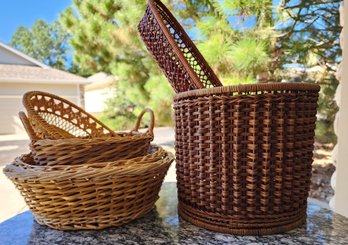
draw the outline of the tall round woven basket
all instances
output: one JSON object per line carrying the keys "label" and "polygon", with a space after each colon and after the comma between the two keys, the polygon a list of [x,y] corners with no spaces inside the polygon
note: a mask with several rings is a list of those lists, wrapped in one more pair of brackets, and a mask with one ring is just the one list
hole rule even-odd
{"label": "tall round woven basket", "polygon": [[176,151],[177,179],[179,202],[179,213],[181,217],[196,225],[216,231],[242,235],[256,235],[277,233],[292,229],[302,224],[306,218],[307,197],[310,186],[312,156],[319,86],[314,84],[296,83],[271,83],[267,84],[245,85],[197,90],[180,93],[175,96],[174,101],[176,132]]}

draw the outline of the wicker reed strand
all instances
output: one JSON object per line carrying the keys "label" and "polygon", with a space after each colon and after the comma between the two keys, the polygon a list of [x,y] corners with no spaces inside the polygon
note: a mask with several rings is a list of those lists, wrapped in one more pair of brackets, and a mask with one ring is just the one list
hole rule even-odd
{"label": "wicker reed strand", "polygon": [[197,90],[177,94],[174,99],[176,131],[176,155],[179,207],[180,216],[196,225],[217,231],[243,235],[256,235],[277,233],[292,229],[305,222],[307,200],[310,183],[312,158],[319,86],[314,84],[294,83],[279,83],[259,85],[245,85]]}
{"label": "wicker reed strand", "polygon": [[158,0],[149,0],[145,14],[138,26],[138,30],[147,48],[159,65],[170,82],[176,92],[181,92],[195,89],[223,86],[211,68],[207,63],[192,41],[178,22],[168,9]]}
{"label": "wicker reed strand", "polygon": [[99,229],[111,226],[120,226],[144,215],[152,209],[156,200],[162,183],[168,169],[174,157],[171,153],[167,153],[161,148],[152,148],[152,152],[145,156],[112,162],[98,162],[87,164],[65,166],[61,165],[51,166],[33,166],[34,159],[29,155],[25,155],[17,159],[11,164],[4,168],[4,173],[16,186],[20,191],[38,223],[57,229],[62,230]]}

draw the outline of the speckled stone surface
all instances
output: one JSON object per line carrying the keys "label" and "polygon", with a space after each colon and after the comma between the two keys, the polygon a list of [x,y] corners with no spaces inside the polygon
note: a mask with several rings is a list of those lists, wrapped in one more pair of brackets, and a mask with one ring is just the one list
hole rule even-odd
{"label": "speckled stone surface", "polygon": [[119,228],[109,228],[97,231],[59,231],[40,225],[33,221],[31,212],[26,212],[15,217],[0,224],[0,244],[12,245],[19,244],[112,244],[219,244],[328,244],[337,245],[348,244],[348,219],[319,206],[315,201],[311,200],[309,202],[307,223],[299,228],[283,234],[264,236],[237,236],[219,233],[203,229],[195,226],[179,218],[177,212],[176,183],[165,183],[160,194],[161,197],[156,204],[156,209],[144,217]]}

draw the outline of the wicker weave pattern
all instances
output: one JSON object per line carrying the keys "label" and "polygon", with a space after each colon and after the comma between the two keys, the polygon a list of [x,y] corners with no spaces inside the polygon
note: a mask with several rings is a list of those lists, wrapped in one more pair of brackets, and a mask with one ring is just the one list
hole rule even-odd
{"label": "wicker weave pattern", "polygon": [[165,6],[158,0],[149,0],[145,14],[138,26],[139,32],[149,51],[153,56],[169,80],[172,86],[176,92],[181,92],[201,88],[206,88],[216,86],[223,86],[194,44],[175,18]]}
{"label": "wicker weave pattern", "polygon": [[41,224],[47,225],[53,228],[63,230],[90,229],[100,229],[111,226],[118,226],[129,222],[146,214],[154,207],[162,182],[171,163],[174,159],[173,155],[160,148],[154,152],[146,156],[114,162],[106,162],[67,166],[32,166],[33,159],[27,155],[17,158],[14,163],[4,168],[4,174],[11,179],[24,197],[28,205],[33,212],[36,220]]}
{"label": "wicker weave pattern", "polygon": [[115,134],[112,130],[88,113],[74,104],[60,97],[49,93],[38,91],[30,91],[23,96],[23,102],[24,106],[28,112],[28,116],[34,130],[39,138],[45,138],[54,139],[79,137],[89,138],[111,136],[115,136]]}
{"label": "wicker weave pattern", "polygon": [[52,140],[47,139],[45,140],[39,140],[31,143],[30,148],[36,164],[39,165],[67,165],[89,163],[93,162],[114,161],[124,159],[128,159],[144,155],[148,151],[152,138],[145,135],[134,135],[130,134],[124,137],[113,137],[103,138],[85,139],[75,138]]}
{"label": "wicker weave pattern", "polygon": [[[81,138],[51,139],[39,139],[39,136],[35,133],[31,123],[24,112],[20,112],[19,116],[31,140],[30,148],[36,164],[39,165],[66,165],[106,161],[113,161],[132,158],[144,155],[148,150],[153,139],[154,117],[152,110],[146,108],[139,116],[134,130],[130,132],[123,132],[113,133],[113,137],[100,137],[91,139]],[[150,125],[148,130],[144,133],[139,133],[138,130],[143,116],[146,112],[150,112]],[[44,123],[43,128],[47,128]]]}
{"label": "wicker weave pattern", "polygon": [[228,87],[194,91],[178,94],[174,102],[176,129],[176,153],[179,205],[179,212],[182,217],[195,224],[214,230],[236,234],[269,234],[292,229],[304,221],[310,182],[315,123],[319,86],[311,84],[267,84],[259,85]]}

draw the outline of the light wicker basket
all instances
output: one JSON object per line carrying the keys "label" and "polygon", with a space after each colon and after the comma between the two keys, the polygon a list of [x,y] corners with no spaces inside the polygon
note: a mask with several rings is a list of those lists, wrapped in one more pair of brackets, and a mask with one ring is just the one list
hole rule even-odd
{"label": "light wicker basket", "polygon": [[176,134],[176,161],[179,204],[179,213],[181,217],[199,226],[216,231],[242,235],[259,235],[283,232],[301,225],[306,219],[307,198],[310,185],[312,158],[319,86],[314,84],[296,83],[275,83],[270,84],[244,85],[196,90],[177,94],[174,99]]}
{"label": "light wicker basket", "polygon": [[23,95],[23,105],[27,111],[30,123],[36,136],[40,139],[61,139],[78,137],[83,138],[90,138],[112,136],[118,137],[116,133],[104,124],[81,108],[67,100],[56,95],[40,91],[29,91]]}
{"label": "light wicker basket", "polygon": [[138,26],[139,33],[147,48],[161,68],[176,92],[182,92],[195,89],[223,86],[213,71],[180,24],[162,2],[158,0],[149,0],[145,14]]}
{"label": "light wicker basket", "polygon": [[[56,95],[40,91],[29,91],[23,95],[23,104],[28,114],[29,121],[36,139],[50,139],[85,138],[111,137],[109,136],[121,138],[127,136],[128,133],[124,132],[115,132],[86,111],[69,101]],[[134,129],[130,133],[130,135],[137,135],[140,137],[153,138],[154,116],[152,109],[145,109],[139,116]],[[150,114],[150,122],[149,129],[145,134],[141,134],[138,132],[142,117],[146,112]]]}
{"label": "light wicker basket", "polygon": [[52,166],[35,166],[30,155],[24,155],[5,167],[3,172],[18,188],[38,223],[57,229],[62,230],[99,229],[111,226],[118,226],[129,222],[146,214],[153,208],[164,178],[170,165],[174,159],[173,155],[160,148],[153,147],[148,155],[136,158],[111,162],[104,162],[66,166],[62,165]]}
{"label": "light wicker basket", "polygon": [[[129,132],[123,132],[113,133],[112,136],[107,136],[91,138],[78,138],[78,137],[62,139],[40,139],[32,127],[30,122],[24,112],[20,112],[19,116],[31,140],[30,148],[36,165],[66,165],[95,162],[108,161],[114,161],[122,159],[127,159],[144,155],[148,150],[153,139],[154,117],[152,110],[146,108],[139,116],[135,128]],[[146,112],[150,113],[151,118],[149,127],[147,131],[143,133],[139,133],[138,131],[142,117]],[[43,124],[41,128],[52,128],[44,124]]]}

